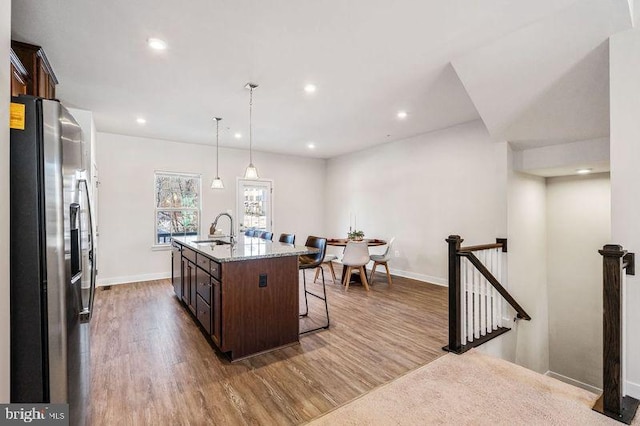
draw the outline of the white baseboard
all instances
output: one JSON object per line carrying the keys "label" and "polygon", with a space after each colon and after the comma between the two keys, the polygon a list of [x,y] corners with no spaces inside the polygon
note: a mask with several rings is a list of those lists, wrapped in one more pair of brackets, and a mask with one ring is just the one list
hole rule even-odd
{"label": "white baseboard", "polygon": [[602,389],[596,387],[582,382],[555,372],[551,371],[547,371],[544,375],[558,380],[571,385],[581,388],[598,395],[602,393]]}
{"label": "white baseboard", "polygon": [[171,278],[171,272],[164,272],[162,273],[145,274],[137,275],[116,277],[100,279],[99,278],[97,282],[97,286],[102,286],[122,284],[135,282],[139,282]]}
{"label": "white baseboard", "polygon": [[[436,277],[418,273],[401,270],[397,269],[389,268],[389,272],[393,275],[396,275],[401,277],[413,279],[419,281],[437,285],[441,286],[448,287],[448,280],[445,278]],[[364,265],[369,268],[367,273],[370,273],[372,262],[368,263],[370,264]],[[336,263],[341,263],[340,260],[335,260]],[[383,269],[381,273],[385,273]],[[380,269],[377,271],[380,272]]]}
{"label": "white baseboard", "polygon": [[635,382],[626,381],[626,394],[633,397],[637,399],[640,399],[640,384],[634,383]]}
{"label": "white baseboard", "polygon": [[[602,393],[602,389],[596,387],[579,381],[563,375],[550,371],[546,371],[545,375],[580,388],[587,390],[593,393],[598,395]],[[626,395],[633,397],[640,400],[640,384],[634,383],[635,382],[626,381]]]}
{"label": "white baseboard", "polygon": [[395,275],[420,281],[447,287],[448,283],[446,279],[412,272],[395,269],[390,269],[390,274]]}
{"label": "white baseboard", "polygon": [[[99,278],[97,282],[97,286],[113,285],[162,279],[170,278],[171,276],[170,272],[164,272],[162,273],[145,274],[105,278]],[[431,276],[417,273],[394,269],[390,269],[391,274],[420,281],[438,285],[441,286],[448,286],[446,279]]]}

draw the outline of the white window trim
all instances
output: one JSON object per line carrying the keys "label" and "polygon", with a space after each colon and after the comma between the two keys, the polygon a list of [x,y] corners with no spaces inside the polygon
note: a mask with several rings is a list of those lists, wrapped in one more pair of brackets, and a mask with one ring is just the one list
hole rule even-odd
{"label": "white window trim", "polygon": [[[154,170],[153,189],[152,193],[154,209],[153,214],[154,215],[153,222],[154,225],[153,230],[153,243],[151,247],[152,251],[160,251],[169,250],[171,247],[171,243],[167,243],[161,244],[157,243],[157,215],[158,211],[172,211],[195,210],[198,212],[198,231],[199,233],[202,225],[202,175],[199,173],[158,170]],[[197,178],[199,183],[198,194],[198,208],[163,208],[157,207],[156,200],[156,179],[159,174],[162,175],[170,175],[191,178]]]}

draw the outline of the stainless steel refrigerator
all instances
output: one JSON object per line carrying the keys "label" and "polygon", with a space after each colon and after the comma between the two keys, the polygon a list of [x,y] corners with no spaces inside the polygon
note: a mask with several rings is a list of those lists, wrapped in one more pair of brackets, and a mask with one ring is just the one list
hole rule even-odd
{"label": "stainless steel refrigerator", "polygon": [[89,321],[91,317],[96,273],[94,266],[94,235],[91,207],[89,162],[81,129],[74,118],[59,102],[27,96],[19,96],[11,99],[10,174],[10,248],[11,286],[10,306],[11,324],[11,402],[69,403],[70,425],[86,424],[90,386],[89,363]]}

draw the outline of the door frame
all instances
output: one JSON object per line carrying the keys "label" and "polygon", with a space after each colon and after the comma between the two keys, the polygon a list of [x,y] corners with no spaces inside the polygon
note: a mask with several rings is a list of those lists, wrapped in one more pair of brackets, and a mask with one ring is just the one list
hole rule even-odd
{"label": "door frame", "polygon": [[246,179],[242,177],[236,177],[236,191],[237,225],[236,231],[238,236],[245,231],[240,231],[243,222],[240,219],[240,215],[244,216],[243,210],[244,208],[244,199],[240,198],[244,184],[246,183],[250,184],[255,183],[259,183],[268,184],[270,191],[270,198],[268,208],[268,215],[270,219],[270,222],[267,227],[267,231],[273,232],[275,220],[274,219],[274,210],[273,206],[274,194],[274,181],[271,179]]}

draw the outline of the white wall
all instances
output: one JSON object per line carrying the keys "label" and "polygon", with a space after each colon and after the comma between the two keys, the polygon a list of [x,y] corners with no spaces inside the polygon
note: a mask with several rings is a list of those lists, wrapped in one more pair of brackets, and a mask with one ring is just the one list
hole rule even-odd
{"label": "white wall", "polygon": [[[220,175],[225,185],[225,190],[211,190],[210,185],[215,173],[215,146],[197,145],[103,133],[97,133],[97,159],[100,170],[99,214],[100,220],[99,281],[101,285],[152,279],[168,276],[171,270],[169,251],[153,251],[154,233],[154,170],[201,173],[203,190],[201,233],[207,234],[211,223],[217,213],[232,209],[236,218],[236,177],[243,175],[248,162],[248,151],[224,148],[220,148]],[[322,234],[324,229],[323,205],[325,172],[325,160],[254,152],[254,162],[260,173],[261,178],[273,180],[274,196],[274,233],[289,232],[297,234],[297,242],[304,242],[308,234]]]}
{"label": "white wall", "polygon": [[358,225],[368,236],[388,238],[395,235],[400,257],[392,259],[391,266],[395,273],[445,285],[447,274],[447,253],[445,239],[449,234],[459,233],[468,245],[491,242],[497,237],[507,236],[509,272],[506,288],[534,319],[509,325],[513,331],[480,347],[485,351],[542,373],[547,372],[549,363],[547,275],[546,256],[546,190],[544,178],[513,172],[512,152],[505,143],[492,143],[482,121],[475,121],[332,159],[328,162],[325,212],[328,235],[344,236],[349,227],[349,212],[358,214]]}
{"label": "white wall", "polygon": [[492,243],[496,237],[503,237],[506,227],[504,155],[506,144],[492,142],[482,122],[478,120],[472,122],[394,142],[329,160],[327,167],[327,180],[325,210],[328,236],[345,238],[349,228],[350,213],[357,216],[357,226],[369,237],[385,238],[396,237],[395,249],[399,251],[399,256],[391,261],[390,268],[397,274],[445,285],[447,274],[447,248],[445,240],[449,234],[460,234],[465,240],[465,244]]}
{"label": "white wall", "polygon": [[[610,37],[610,55],[611,175],[612,233],[611,242],[622,245],[625,249],[640,256],[640,197],[638,197],[638,184],[640,180],[640,168],[638,164],[640,157],[640,66],[640,30],[632,30]],[[627,276],[626,299],[626,320],[630,332],[626,335],[627,349],[625,355],[627,362],[626,381],[628,394],[636,398],[640,398],[640,334],[637,330],[637,326],[640,322],[640,272],[635,276]]]}
{"label": "white wall", "polygon": [[513,330],[505,343],[510,343],[508,347],[503,348],[503,357],[542,374],[548,370],[549,357],[548,334],[548,311],[546,249],[546,205],[545,182],[544,178],[524,174],[510,170],[508,182],[508,290],[527,312],[532,317],[531,321],[520,321],[516,324],[512,323]]}
{"label": "white wall", "polygon": [[598,388],[602,388],[602,310],[602,256],[596,251],[611,240],[611,229],[610,180],[608,172],[593,175],[547,178],[547,263],[549,314],[549,371]]}
{"label": "white wall", "polygon": [[10,341],[9,298],[9,128],[8,124],[9,120],[8,113],[10,91],[9,60],[11,24],[11,1],[3,0],[0,3],[0,58],[5,58],[0,61],[0,99],[4,99],[0,104],[0,403],[9,402],[9,364],[10,356],[9,349]]}
{"label": "white wall", "polygon": [[600,138],[581,141],[526,149],[519,151],[514,151],[514,166],[515,170],[540,176],[554,176],[575,175],[576,169],[583,168],[591,168],[595,172],[609,172],[610,149],[609,138]]}

